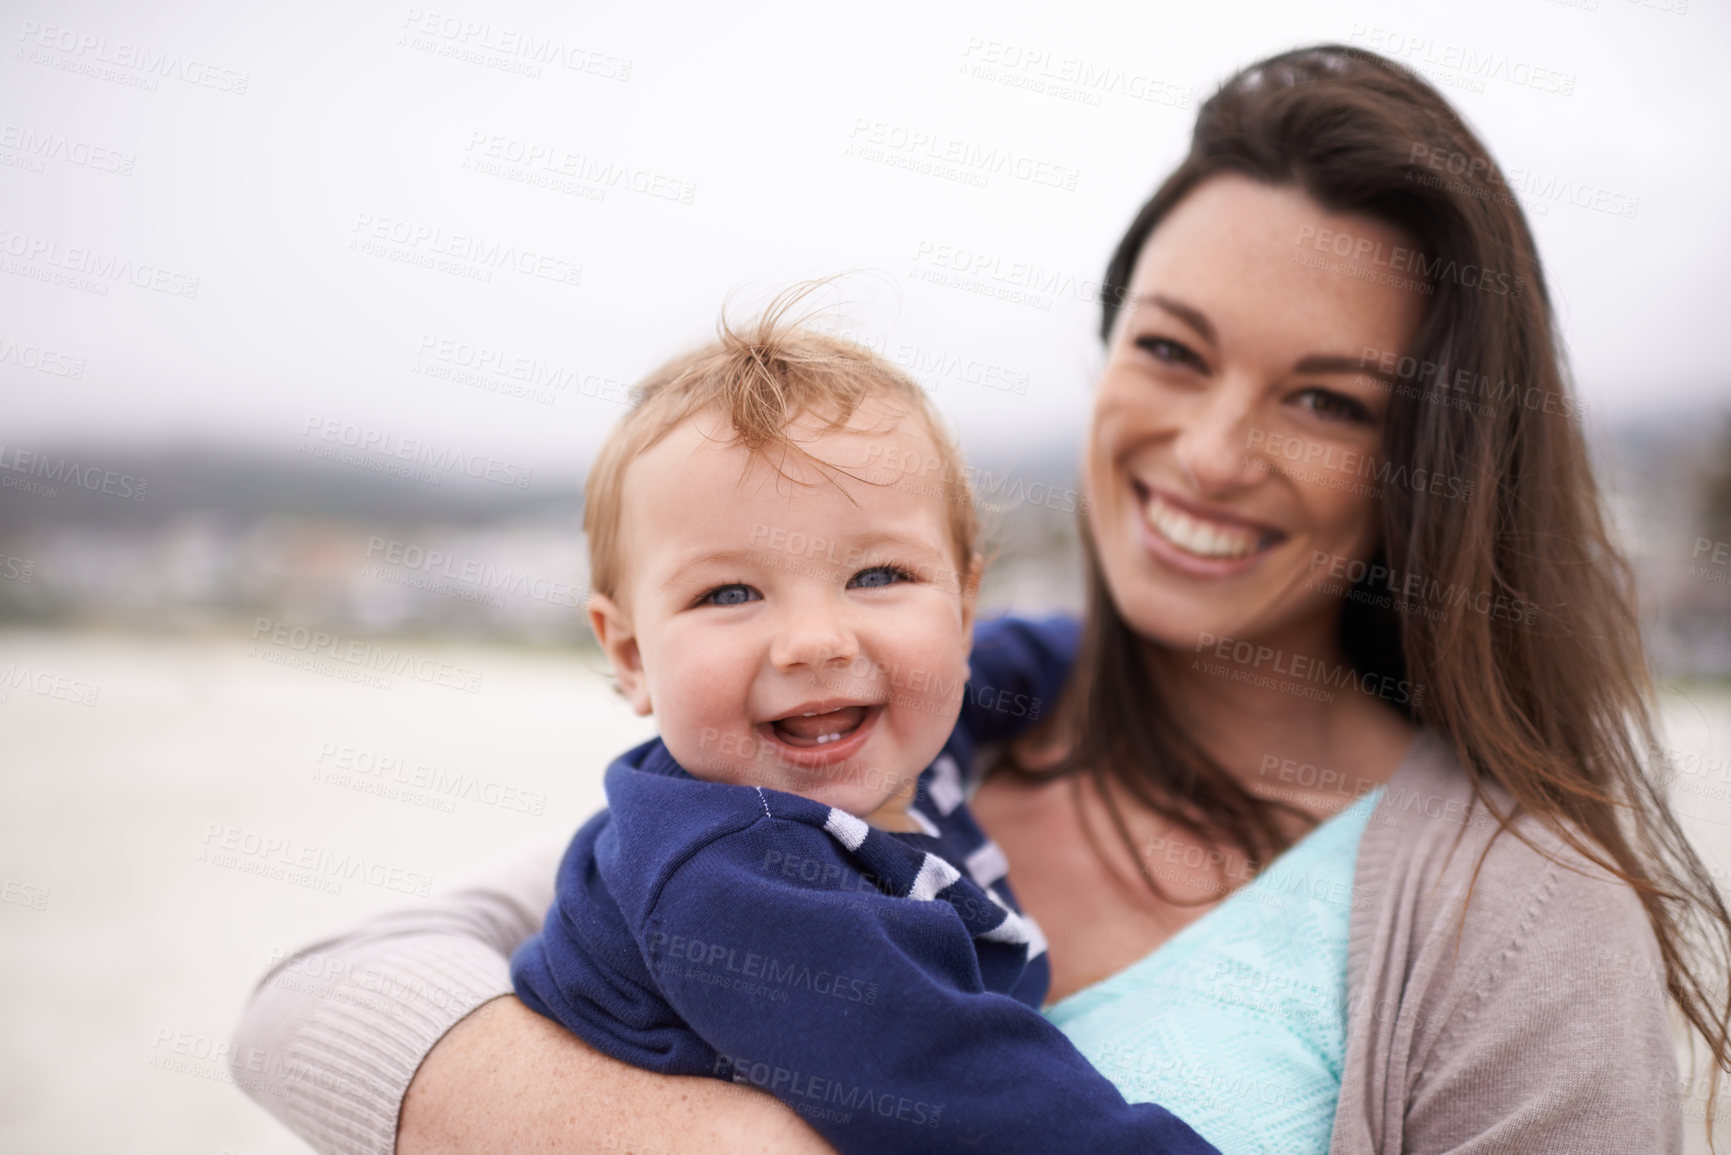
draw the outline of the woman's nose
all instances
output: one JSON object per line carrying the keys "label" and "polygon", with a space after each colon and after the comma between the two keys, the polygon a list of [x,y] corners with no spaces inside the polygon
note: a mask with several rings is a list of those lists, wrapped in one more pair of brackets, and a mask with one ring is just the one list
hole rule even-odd
{"label": "woman's nose", "polygon": [[1198,496],[1218,496],[1243,487],[1253,481],[1257,473],[1250,435],[1254,420],[1253,404],[1247,392],[1222,385],[1217,387],[1187,414],[1175,444],[1175,458],[1185,477]]}

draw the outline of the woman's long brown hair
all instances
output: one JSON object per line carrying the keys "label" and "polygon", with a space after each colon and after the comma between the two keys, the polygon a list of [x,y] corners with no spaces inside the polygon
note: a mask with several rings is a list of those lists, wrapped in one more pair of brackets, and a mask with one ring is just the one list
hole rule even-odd
{"label": "woman's long brown hair", "polygon": [[[1102,338],[1108,340],[1143,243],[1169,211],[1201,182],[1224,172],[1298,188],[1332,212],[1364,214],[1402,229],[1419,243],[1413,270],[1430,284],[1430,305],[1390,398],[1383,453],[1391,465],[1471,481],[1469,502],[1434,495],[1417,486],[1384,485],[1378,561],[1396,573],[1422,575],[1428,588],[1503,596],[1519,613],[1419,612],[1381,597],[1347,598],[1341,624],[1343,650],[1357,669],[1424,687],[1422,701],[1405,707],[1410,719],[1447,737],[1482,804],[1519,838],[1485,790],[1493,782],[1573,849],[1626,883],[1640,896],[1658,942],[1671,998],[1723,1070],[1731,1070],[1731,995],[1723,981],[1731,958],[1731,916],[1668,806],[1631,570],[1610,540],[1534,243],[1522,213],[1482,143],[1429,84],[1395,63],[1358,49],[1325,45],[1275,56],[1235,75],[1200,109],[1189,154],[1138,214],[1110,261],[1103,284]],[[1125,847],[1141,861],[1114,799],[1124,796],[1201,837],[1264,864],[1288,844],[1285,804],[1258,797],[1204,751],[1167,708],[1145,646],[1116,611],[1083,520],[1090,601],[1076,671],[1053,718],[1076,742],[1062,762],[1036,771],[1006,758],[1009,772],[1041,780],[1072,774],[1094,781]],[[1706,1113],[1710,1127],[1719,1084],[1715,1078]]]}

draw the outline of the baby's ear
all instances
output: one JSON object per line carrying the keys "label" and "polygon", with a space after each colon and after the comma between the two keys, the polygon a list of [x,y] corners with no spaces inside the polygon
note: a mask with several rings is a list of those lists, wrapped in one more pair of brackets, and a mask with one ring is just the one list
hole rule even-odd
{"label": "baby's ear", "polygon": [[650,697],[643,669],[641,655],[629,616],[611,599],[599,592],[590,596],[588,607],[589,621],[595,636],[610,664],[622,693],[637,715],[649,715],[652,711]]}

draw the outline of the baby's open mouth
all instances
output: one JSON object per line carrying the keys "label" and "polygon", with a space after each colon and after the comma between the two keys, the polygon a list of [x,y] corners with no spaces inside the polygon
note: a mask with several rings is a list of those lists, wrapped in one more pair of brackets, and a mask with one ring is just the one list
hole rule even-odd
{"label": "baby's open mouth", "polygon": [[820,746],[843,739],[858,729],[870,714],[870,708],[863,706],[847,706],[825,712],[796,714],[774,720],[769,724],[776,737],[791,746],[805,748]]}

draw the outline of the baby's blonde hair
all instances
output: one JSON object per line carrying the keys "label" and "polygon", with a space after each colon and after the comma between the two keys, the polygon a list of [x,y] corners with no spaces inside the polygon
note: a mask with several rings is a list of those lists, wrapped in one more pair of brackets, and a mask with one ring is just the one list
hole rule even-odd
{"label": "baby's blonde hair", "polygon": [[735,441],[788,477],[783,464],[790,454],[817,464],[832,475],[838,467],[816,460],[787,433],[790,425],[804,414],[823,420],[818,433],[843,431],[864,400],[877,395],[901,403],[924,424],[936,450],[938,470],[923,467],[915,479],[946,499],[959,573],[968,573],[981,528],[963,458],[918,384],[892,364],[861,345],[808,327],[792,310],[825,282],[813,282],[786,289],[744,330],[735,329],[722,313],[715,342],[673,359],[651,373],[633,389],[631,408],[609,434],[589,472],[585,497],[584,524],[594,591],[615,598],[625,570],[620,541],[624,479],[630,463],[686,420],[711,409],[727,417]]}

